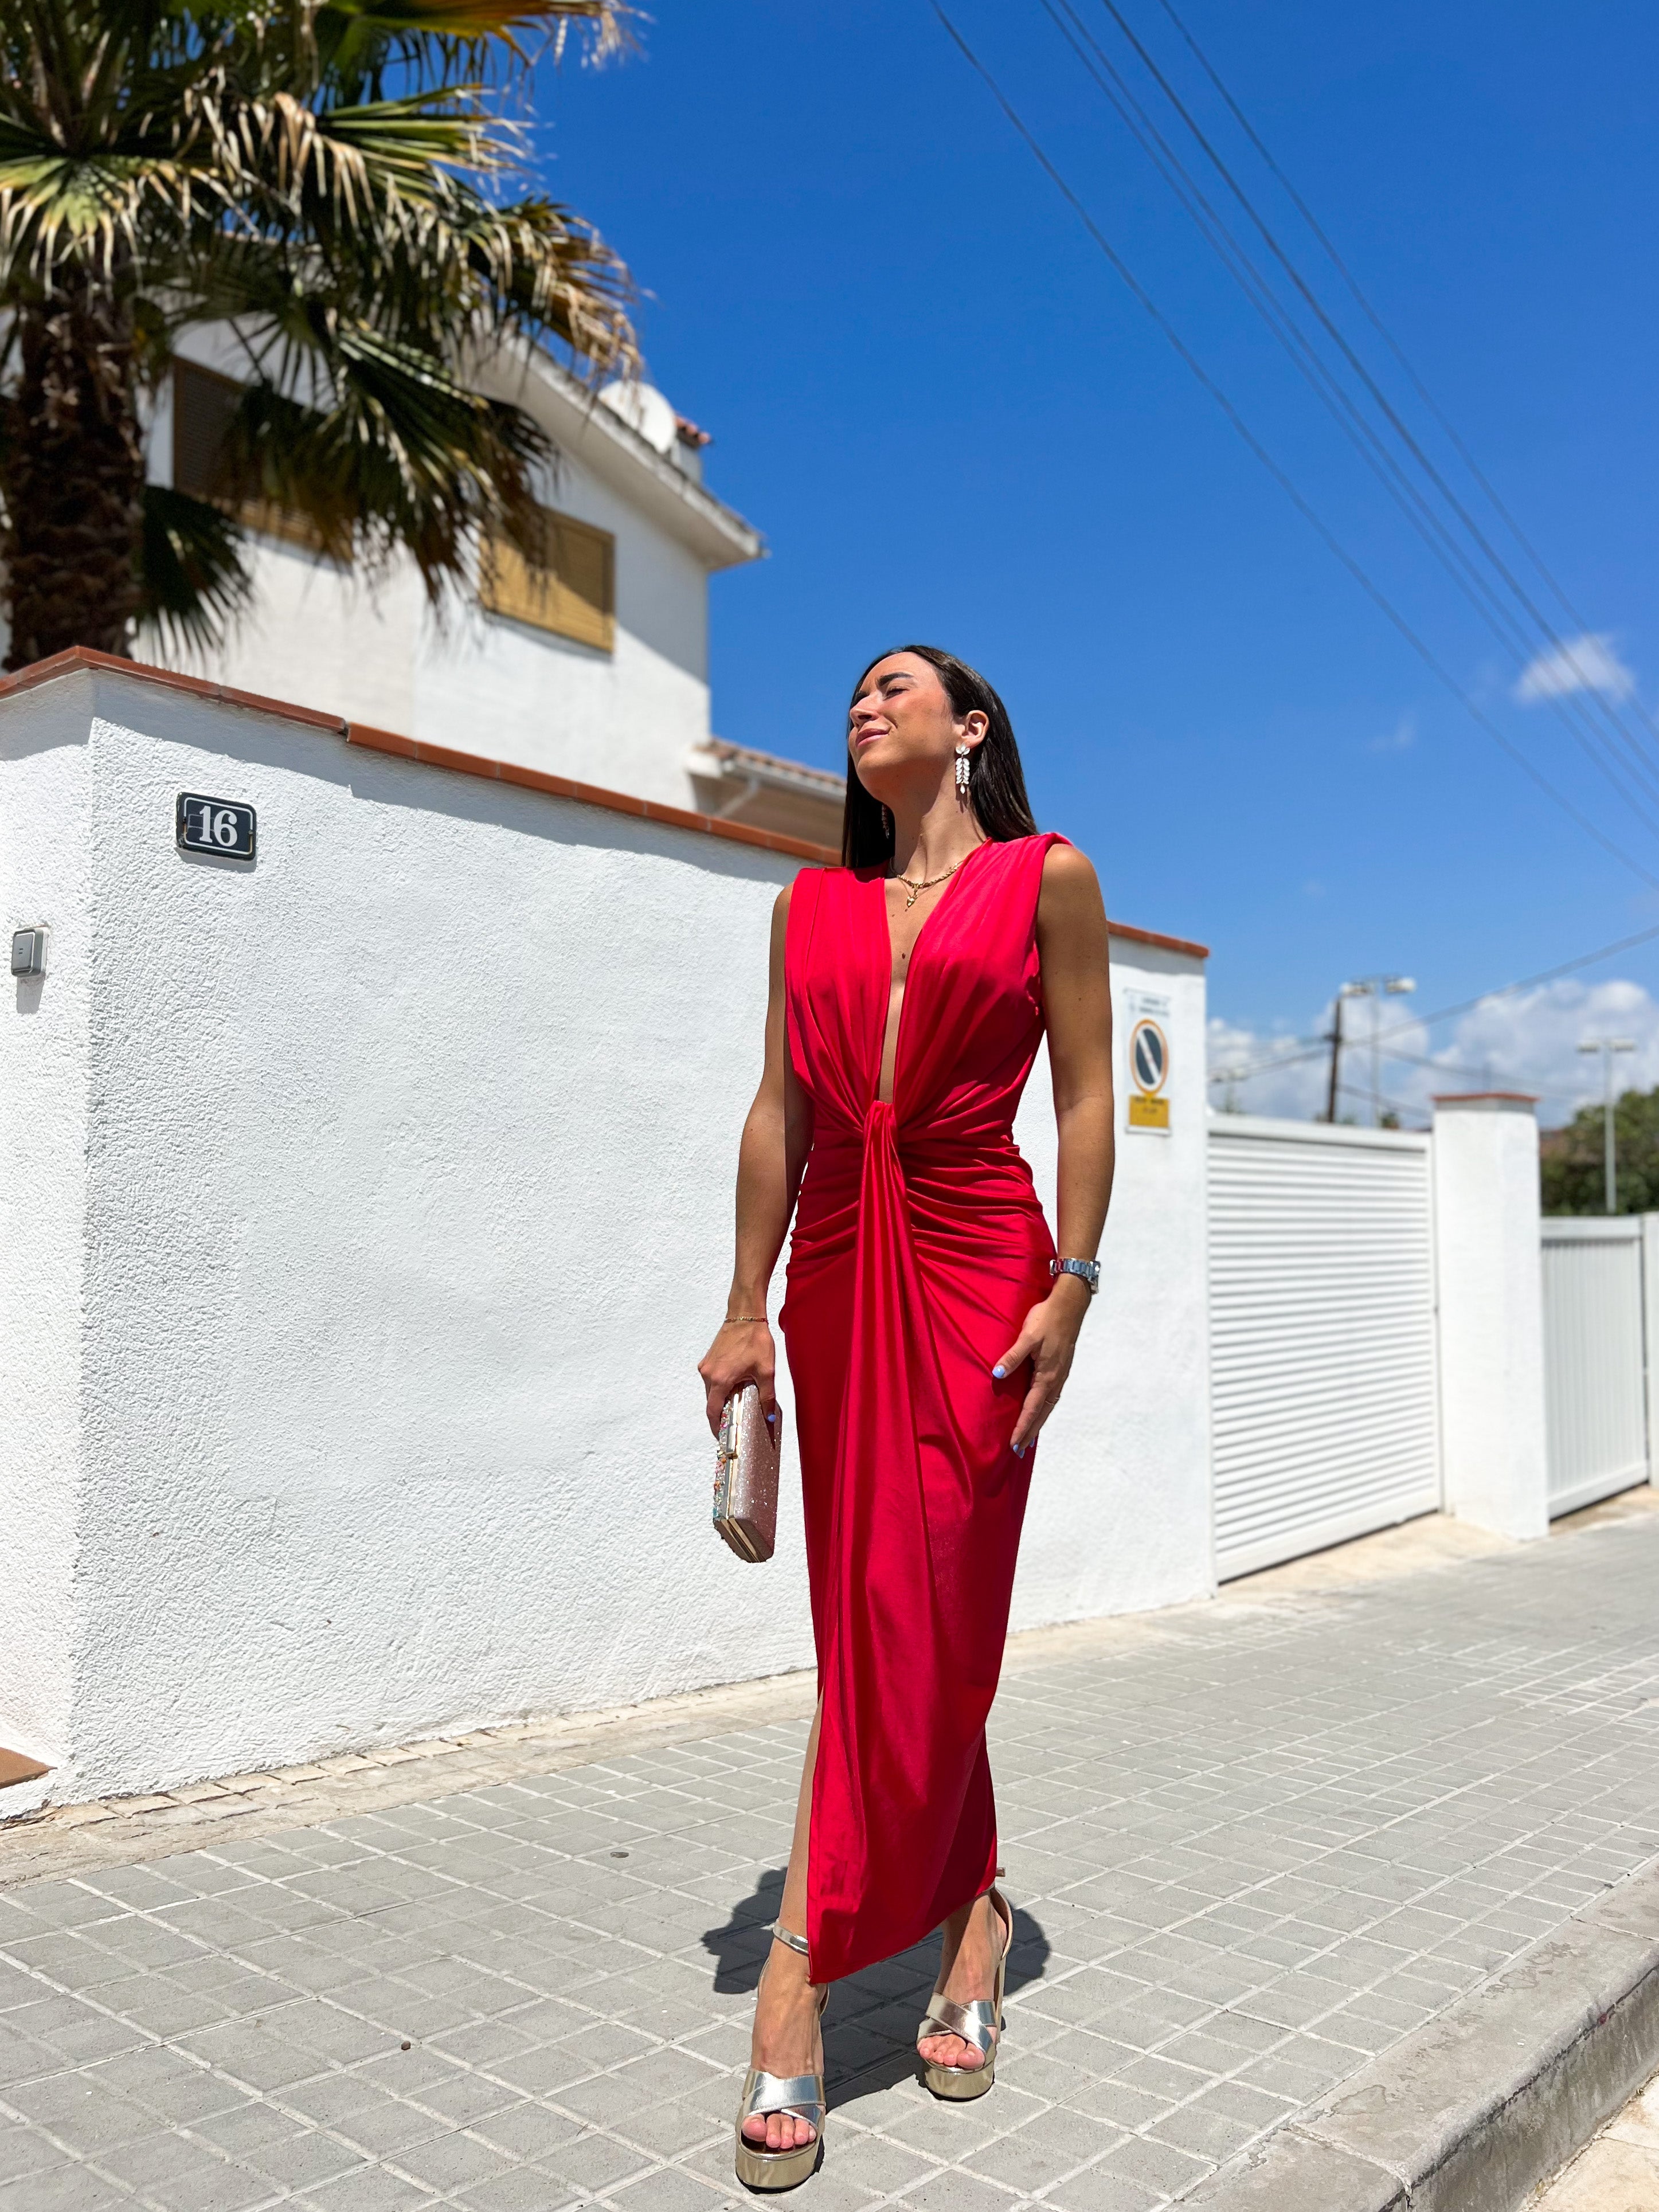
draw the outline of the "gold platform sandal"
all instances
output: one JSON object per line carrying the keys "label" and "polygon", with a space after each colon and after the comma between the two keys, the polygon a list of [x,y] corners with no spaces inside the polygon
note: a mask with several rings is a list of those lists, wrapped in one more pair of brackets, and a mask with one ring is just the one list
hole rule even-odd
{"label": "gold platform sandal", "polygon": [[1012,1909],[994,1886],[987,1893],[1004,1931],[1002,1950],[996,1966],[994,1997],[964,2005],[951,2002],[937,1988],[930,1999],[928,2013],[918,2029],[918,2039],[951,2033],[973,2045],[985,2055],[982,2065],[974,2068],[939,2064],[921,2057],[922,2083],[938,2098],[965,2101],[986,2094],[993,2085],[1001,2030],[1006,1964],[1012,1937]]}
{"label": "gold platform sandal", "polygon": [[[793,2188],[812,2176],[823,2157],[826,2106],[823,2073],[781,2077],[750,2067],[747,2073],[736,2124],[736,2177],[744,2186],[755,2191],[777,2191]],[[787,2150],[771,2150],[747,2141],[743,2132],[744,2123],[751,2117],[784,2112],[807,2122],[815,2130],[812,2141]],[[807,1941],[775,1923],[770,1931],[776,1939],[803,1956],[808,1955]],[[820,1991],[817,2010],[821,2017],[828,2002],[829,1984]]]}

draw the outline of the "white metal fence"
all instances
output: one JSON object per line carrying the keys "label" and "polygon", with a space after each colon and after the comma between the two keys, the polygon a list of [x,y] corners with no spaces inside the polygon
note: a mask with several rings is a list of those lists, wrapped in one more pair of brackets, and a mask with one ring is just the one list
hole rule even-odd
{"label": "white metal fence", "polygon": [[1428,1135],[1221,1115],[1210,1126],[1210,1287],[1217,1572],[1223,1580],[1436,1509],[1441,1499],[1431,1158]]}
{"label": "white metal fence", "polygon": [[1603,1218],[1546,1218],[1541,1224],[1549,1506],[1552,1516],[1567,1513],[1649,1480],[1649,1415],[1645,1314],[1659,1293],[1654,1276],[1655,1215]]}

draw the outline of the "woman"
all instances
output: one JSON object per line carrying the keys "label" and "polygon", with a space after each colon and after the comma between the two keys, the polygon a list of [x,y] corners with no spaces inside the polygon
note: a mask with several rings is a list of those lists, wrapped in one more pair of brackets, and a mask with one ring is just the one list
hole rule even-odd
{"label": "woman", "polygon": [[[754,2188],[787,2188],[812,2172],[821,2154],[823,2114],[820,2021],[830,1984],[942,1929],[941,1973],[918,2044],[924,2081],[939,2096],[977,2096],[993,2082],[1011,1915],[998,1891],[995,1817],[983,1729],[997,1684],[1034,1443],[1061,1391],[1092,1291],[1114,1163],[1107,927],[1093,868],[1062,839],[1036,835],[1006,709],[982,677],[938,649],[911,646],[874,661],[854,688],[841,869],[803,870],[774,908],[764,1075],[742,1135],[738,1177],[736,1264],[726,1316],[701,1368],[713,1428],[729,1395],[752,1380],[774,1417],[775,1354],[764,1304],[772,1270],[795,1213],[783,1324],[793,1385],[820,1696],[808,1744],[779,1920],[760,1987],[736,2149],[738,2178]],[[1011,1126],[1046,1024],[1059,1133],[1058,1257]]]}

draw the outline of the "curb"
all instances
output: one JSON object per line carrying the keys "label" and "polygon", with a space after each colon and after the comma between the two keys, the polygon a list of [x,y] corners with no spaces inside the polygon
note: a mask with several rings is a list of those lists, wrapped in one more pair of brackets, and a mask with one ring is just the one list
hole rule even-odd
{"label": "curb", "polygon": [[1347,2081],[1313,2112],[1226,2165],[1180,2201],[1193,2212],[1516,2212],[1530,2192],[1566,2163],[1659,2066],[1659,1861],[1582,1908],[1563,1929]]}

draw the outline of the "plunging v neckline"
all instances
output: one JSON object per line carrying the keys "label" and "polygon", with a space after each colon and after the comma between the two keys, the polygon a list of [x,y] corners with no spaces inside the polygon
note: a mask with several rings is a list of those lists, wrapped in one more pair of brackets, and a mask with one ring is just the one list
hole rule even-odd
{"label": "plunging v neckline", "polygon": [[886,1102],[880,1099],[880,1082],[887,1042],[888,1008],[890,1005],[895,953],[892,928],[893,913],[885,894],[889,882],[903,879],[884,875],[875,880],[881,895],[884,941],[885,949],[885,995],[882,1006],[872,1102],[893,1107],[896,1102],[904,1019],[910,1003],[910,987],[916,956],[938,915],[948,905],[968,867],[979,854],[998,841],[987,837],[968,853],[954,870],[940,897],[924,917],[910,948],[903,991],[895,1029],[892,1095]]}

